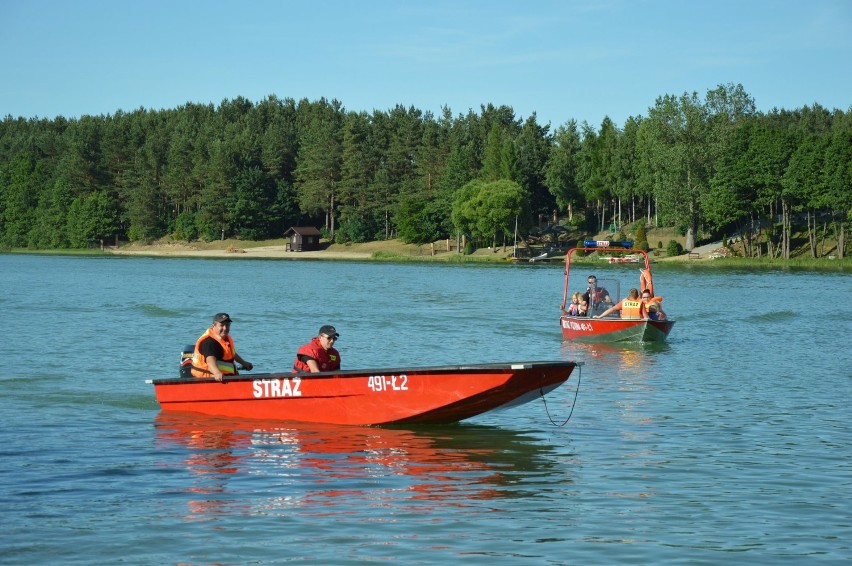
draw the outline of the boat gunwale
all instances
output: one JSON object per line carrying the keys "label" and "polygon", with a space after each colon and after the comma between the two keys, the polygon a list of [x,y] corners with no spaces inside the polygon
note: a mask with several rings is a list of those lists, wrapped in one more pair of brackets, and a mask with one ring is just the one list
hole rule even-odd
{"label": "boat gunwale", "polygon": [[[607,319],[593,319],[596,324],[602,322],[604,327],[594,332],[584,332],[568,331],[562,323],[565,319],[585,322],[589,322],[589,317],[562,315],[559,320],[564,340],[589,343],[648,342],[664,341],[671,331],[676,321],[672,319],[656,320],[636,318],[626,319],[615,318]],[[649,331],[659,333],[659,339],[643,340],[645,339],[636,340],[637,336],[644,337]]]}
{"label": "boat gunwale", "polygon": [[406,368],[368,368],[311,373],[281,372],[271,372],[248,375],[242,374],[231,376],[225,376],[222,381],[218,381],[213,378],[181,377],[152,379],[147,381],[154,385],[174,385],[252,381],[259,379],[272,379],[291,378],[309,379],[360,378],[383,374],[402,374],[415,375],[427,373],[434,374],[441,374],[480,371],[489,371],[510,372],[522,370],[531,370],[539,368],[575,368],[583,365],[583,362],[560,360],[556,361],[532,361],[434,366],[429,366]]}
{"label": "boat gunwale", "polygon": [[674,318],[654,319],[635,317],[629,318],[611,317],[598,318],[586,316],[563,314],[559,319],[568,319],[582,321],[594,320],[595,322],[612,323],[634,323],[630,326],[635,326],[636,323],[646,323],[655,326],[673,325],[676,321]]}

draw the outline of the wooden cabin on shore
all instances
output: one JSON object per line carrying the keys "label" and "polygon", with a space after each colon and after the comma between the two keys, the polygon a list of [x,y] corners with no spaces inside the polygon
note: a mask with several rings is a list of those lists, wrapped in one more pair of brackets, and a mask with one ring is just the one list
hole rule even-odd
{"label": "wooden cabin on shore", "polygon": [[284,233],[284,237],[290,239],[285,245],[285,251],[316,251],[320,250],[320,242],[321,232],[315,227],[310,226],[308,227],[291,227]]}

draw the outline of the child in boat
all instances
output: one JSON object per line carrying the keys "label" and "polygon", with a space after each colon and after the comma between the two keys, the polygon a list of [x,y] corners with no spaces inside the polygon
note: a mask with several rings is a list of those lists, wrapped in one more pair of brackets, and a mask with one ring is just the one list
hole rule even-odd
{"label": "child in boat", "polygon": [[652,301],[647,307],[648,315],[651,320],[664,320],[666,317],[665,313],[662,311],[660,301]]}
{"label": "child in boat", "polygon": [[579,316],[580,308],[580,303],[582,294],[579,292],[575,292],[572,296],[570,305],[567,310],[568,316]]}
{"label": "child in boat", "polygon": [[578,316],[588,316],[588,303],[584,298],[583,300],[581,296],[581,299],[578,311]]}

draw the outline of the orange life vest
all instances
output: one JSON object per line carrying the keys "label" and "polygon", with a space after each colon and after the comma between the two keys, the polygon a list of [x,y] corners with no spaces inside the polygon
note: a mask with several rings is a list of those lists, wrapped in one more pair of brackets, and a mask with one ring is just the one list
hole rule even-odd
{"label": "orange life vest", "polygon": [[634,300],[624,299],[621,304],[621,318],[642,318],[644,313],[644,304],[639,300]]}
{"label": "orange life vest", "polygon": [[236,366],[234,361],[235,355],[235,350],[233,338],[228,334],[224,339],[212,333],[209,328],[196,342],[192,360],[192,366],[191,373],[194,377],[205,378],[214,375],[209,370],[206,358],[200,352],[200,345],[205,339],[210,338],[219,343],[223,349],[224,353],[223,359],[217,359],[217,368],[225,375],[237,375]]}

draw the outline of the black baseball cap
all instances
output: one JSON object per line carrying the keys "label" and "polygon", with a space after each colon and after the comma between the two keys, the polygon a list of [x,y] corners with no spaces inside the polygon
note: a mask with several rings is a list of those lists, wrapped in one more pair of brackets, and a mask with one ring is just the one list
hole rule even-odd
{"label": "black baseball cap", "polygon": [[323,325],[319,331],[319,335],[324,335],[337,338],[339,335],[334,326],[330,325]]}

